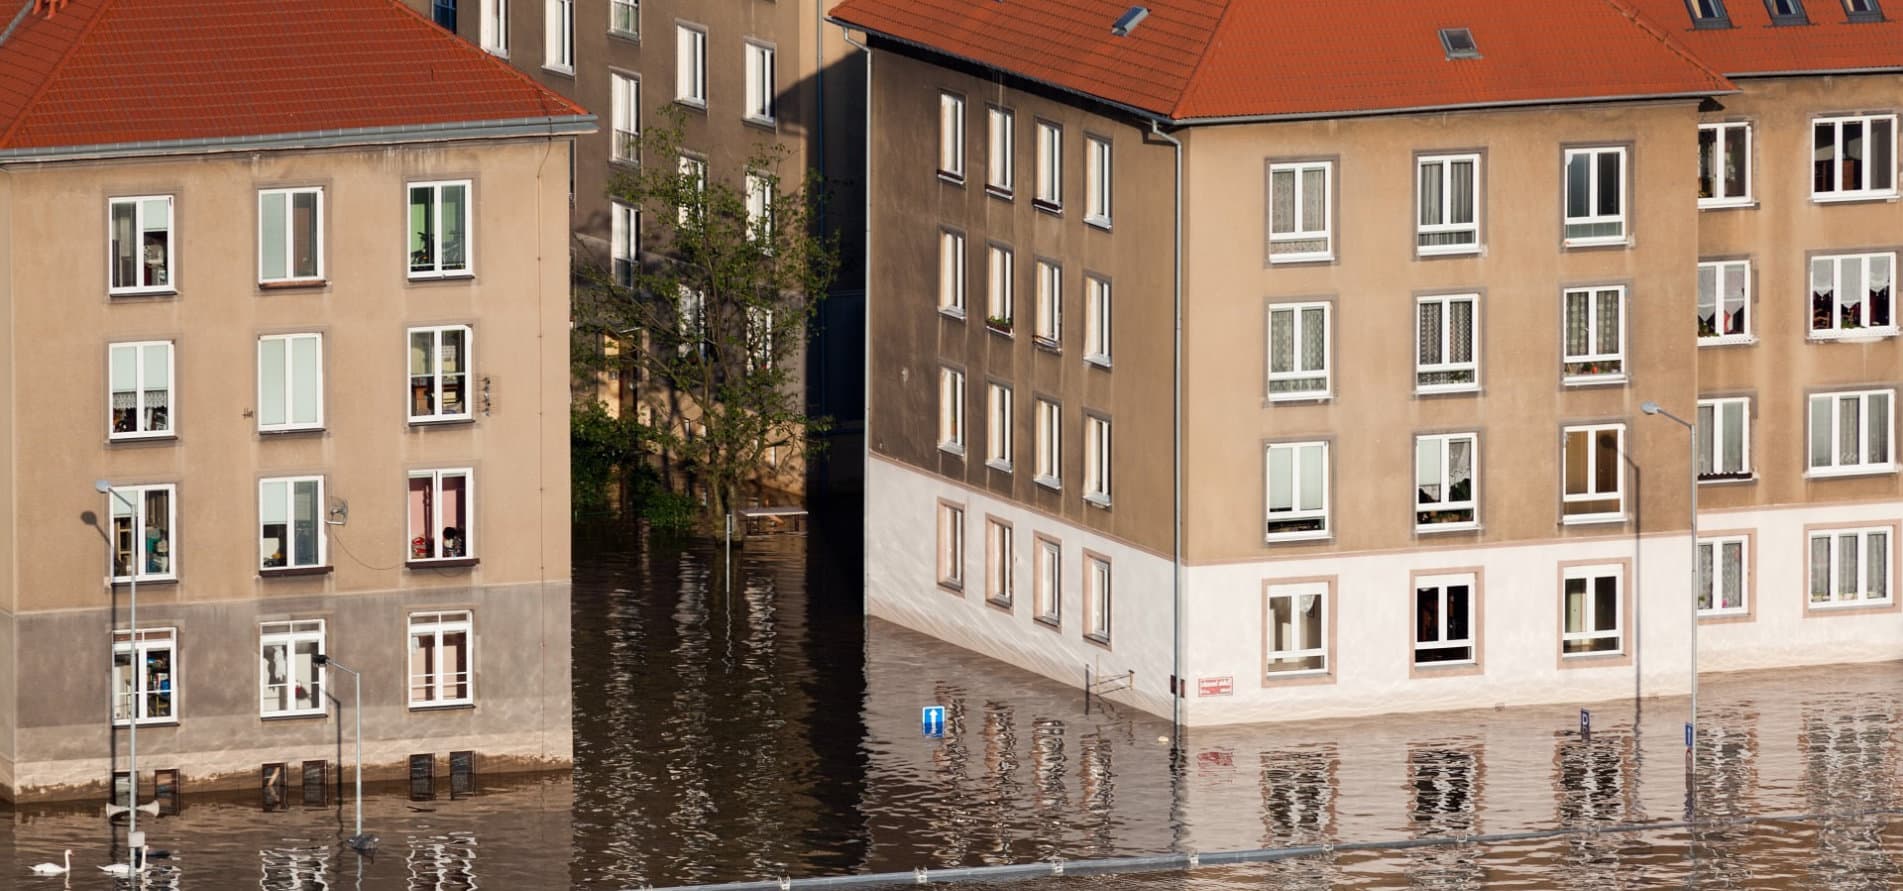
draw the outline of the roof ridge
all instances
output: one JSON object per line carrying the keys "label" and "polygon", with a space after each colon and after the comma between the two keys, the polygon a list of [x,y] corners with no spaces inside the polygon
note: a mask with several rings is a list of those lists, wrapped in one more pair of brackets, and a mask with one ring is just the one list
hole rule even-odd
{"label": "roof ridge", "polygon": [[1670,51],[1686,60],[1727,87],[1735,88],[1735,84],[1723,73],[1712,67],[1695,53],[1672,37],[1667,31],[1642,13],[1637,7],[1630,5],[1623,0],[1603,0],[1606,4],[1625,17],[1641,30],[1657,40]]}
{"label": "roof ridge", "polygon": [[[57,75],[74,55],[115,0],[100,0],[76,36],[67,43],[56,62],[47,68],[33,92],[19,107],[19,111],[0,135],[0,147],[8,146],[33,107],[57,79]],[[36,0],[26,0],[30,7]]]}
{"label": "roof ridge", "polygon": [[493,53],[477,44],[465,41],[459,36],[444,29],[402,0],[384,0],[389,5],[398,8],[435,34],[443,35],[480,55],[486,65],[506,73],[515,79],[530,86],[547,117],[557,116],[551,108],[551,97],[559,104],[565,104],[574,110],[566,113],[591,114],[584,107],[556,93],[522,71],[503,61]]}
{"label": "roof ridge", "polygon": [[1212,45],[1223,31],[1234,5],[1234,0],[1221,0],[1223,9],[1214,26],[1209,31],[1209,36],[1197,55],[1197,60],[1188,77],[1184,80],[1182,89],[1178,92],[1169,110],[1169,116],[1172,121],[1180,119],[1183,107],[1188,98],[1198,85],[1200,77],[1209,61]]}

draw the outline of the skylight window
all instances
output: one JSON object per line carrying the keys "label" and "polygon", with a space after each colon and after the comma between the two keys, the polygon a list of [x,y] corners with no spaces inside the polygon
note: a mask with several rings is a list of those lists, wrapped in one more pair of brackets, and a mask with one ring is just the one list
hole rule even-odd
{"label": "skylight window", "polygon": [[1128,36],[1149,14],[1148,8],[1143,6],[1132,6],[1113,23],[1112,34],[1119,37]]}
{"label": "skylight window", "polygon": [[1448,59],[1472,59],[1481,57],[1469,28],[1447,28],[1440,30],[1439,35]]}
{"label": "skylight window", "polygon": [[1802,4],[1801,0],[1764,0],[1774,25],[1802,25],[1809,24],[1808,19]]}
{"label": "skylight window", "polygon": [[1723,0],[1687,0],[1694,27],[1707,29],[1731,27]]}
{"label": "skylight window", "polygon": [[1843,0],[1849,22],[1873,22],[1882,21],[1884,17],[1877,0]]}

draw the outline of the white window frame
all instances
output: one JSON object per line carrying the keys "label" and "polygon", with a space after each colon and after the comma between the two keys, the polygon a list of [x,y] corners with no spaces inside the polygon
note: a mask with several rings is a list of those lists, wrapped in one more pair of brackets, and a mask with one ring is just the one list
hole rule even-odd
{"label": "white window frame", "polygon": [[[1701,326],[1705,309],[1709,305],[1713,314],[1712,334],[1707,334],[1700,328],[1698,332],[1698,345],[1702,347],[1756,342],[1753,326],[1751,271],[1749,259],[1732,260],[1702,261],[1698,264],[1697,309]],[[1740,286],[1736,299],[1736,311],[1742,319],[1743,332],[1734,334],[1723,332],[1727,310],[1733,303],[1733,284]],[[1709,295],[1706,287],[1708,279],[1710,284]]]}
{"label": "white window frame", "polygon": [[[1695,422],[1700,482],[1747,480],[1755,476],[1751,458],[1751,429],[1752,400],[1748,397],[1726,397],[1698,400]],[[1739,443],[1740,467],[1727,470],[1724,459],[1726,441],[1734,437]]]}
{"label": "white window frame", "polygon": [[[640,20],[641,5],[639,0],[611,0],[610,6],[609,32],[615,34],[638,39],[641,33]],[[618,26],[624,20],[633,26],[631,28]]]}
{"label": "white window frame", "polygon": [[1001,606],[1008,607],[1013,604],[1015,572],[1014,529],[1010,523],[994,518],[986,518],[986,600]]}
{"label": "white window frame", "polygon": [[509,8],[511,0],[480,0],[479,42],[482,49],[507,60],[510,52],[509,35]]}
{"label": "white window frame", "polygon": [[1112,222],[1113,177],[1112,156],[1112,145],[1109,139],[1086,134],[1085,214],[1084,221],[1090,225],[1105,229],[1111,228]]}
{"label": "white window frame", "polygon": [[[1265,488],[1265,542],[1327,539],[1332,533],[1330,518],[1329,442],[1325,441],[1272,442],[1264,448]],[[1288,483],[1292,488],[1287,499],[1288,507],[1277,509],[1274,464],[1275,456],[1282,452],[1288,453],[1290,460]],[[1319,491],[1313,499],[1302,487],[1303,472],[1310,462],[1319,462]],[[1280,531],[1269,528],[1271,524],[1319,522],[1318,528]],[[1317,503],[1320,507],[1303,507],[1303,503]]]}
{"label": "white window frame", "polygon": [[[1281,263],[1330,261],[1334,258],[1332,232],[1334,177],[1332,160],[1270,163],[1268,175],[1269,210],[1267,223],[1269,231],[1269,263]],[[1276,177],[1278,173],[1289,173],[1294,193],[1292,197],[1292,230],[1276,232],[1274,216]],[[1316,170],[1322,172],[1323,218],[1319,223],[1305,219],[1307,178],[1304,174]],[[1318,241],[1324,242],[1320,250],[1295,251],[1286,249],[1278,250],[1276,245],[1294,242]]]}
{"label": "white window frame", "polygon": [[1083,559],[1083,603],[1085,615],[1084,637],[1094,642],[1107,645],[1111,640],[1112,599],[1113,595],[1111,563],[1108,559],[1086,552]]}
{"label": "white window frame", "polygon": [[[1476,633],[1479,629],[1477,596],[1478,578],[1474,573],[1447,573],[1415,577],[1411,586],[1409,609],[1413,627],[1411,664],[1418,668],[1434,668],[1477,664],[1479,652]],[[1467,637],[1458,639],[1449,638],[1449,604],[1454,596],[1450,588],[1466,586]],[[1436,592],[1436,641],[1420,641],[1419,591],[1430,588]],[[1467,649],[1467,658],[1422,661],[1421,653],[1463,649]]]}
{"label": "white window frame", "polygon": [[1035,540],[1033,618],[1037,621],[1055,627],[1061,626],[1062,616],[1062,544],[1054,539],[1038,536]]}
{"label": "white window frame", "polygon": [[[405,544],[406,562],[410,564],[421,564],[475,559],[479,553],[475,546],[476,490],[473,467],[459,467],[419,469],[408,471],[404,496],[407,535]],[[462,554],[445,556],[443,530],[448,527],[450,518],[442,507],[445,479],[461,477],[463,481],[462,525],[458,527],[462,543]],[[433,509],[433,529],[419,530],[408,526],[408,481],[429,480],[429,496]],[[415,556],[413,543],[420,533],[427,533],[431,554],[421,557]]]}
{"label": "white window frame", "polygon": [[[1897,114],[1875,114],[1820,116],[1812,119],[1812,188],[1811,197],[1814,202],[1823,203],[1897,197]],[[1828,126],[1832,131],[1831,156],[1840,157],[1843,151],[1843,131],[1845,124],[1858,123],[1862,124],[1865,158],[1861,167],[1862,181],[1853,188],[1845,188],[1843,164],[1835,163],[1831,178],[1832,188],[1818,191],[1815,169],[1819,162],[1816,154],[1815,135],[1817,129]],[[1887,186],[1872,186],[1879,169],[1870,163],[1872,125],[1878,122],[1886,123],[1888,131],[1890,168],[1881,172],[1887,175]]]}
{"label": "white window frame", "polygon": [[964,371],[941,366],[939,378],[939,449],[961,456],[965,453],[966,436],[965,417],[965,398],[966,384]]}
{"label": "white window frame", "polygon": [[[1626,182],[1629,178],[1629,162],[1627,150],[1622,146],[1595,146],[1565,149],[1562,170],[1561,206],[1564,216],[1562,230],[1564,246],[1623,245],[1629,242],[1630,230],[1627,219],[1629,204]],[[1612,152],[1618,159],[1618,182],[1611,187],[1616,190],[1619,212],[1612,214],[1603,214],[1598,211],[1605,185],[1600,182],[1599,156]],[[1588,211],[1586,215],[1575,217],[1570,214],[1569,198],[1571,181],[1570,170],[1574,157],[1587,157],[1587,188]],[[1617,223],[1618,233],[1611,235],[1567,235],[1573,226],[1599,226]]]}
{"label": "white window frame", "polygon": [[[1809,395],[1807,403],[1808,434],[1807,441],[1807,476],[1814,477],[1894,473],[1895,434],[1894,389],[1879,389],[1818,392]],[[1855,434],[1857,438],[1858,462],[1839,463],[1839,451],[1845,430],[1843,404],[1847,399],[1856,401]],[[1818,408],[1821,403],[1828,406],[1828,455],[1818,455],[1819,439]],[[1880,428],[1869,424],[1873,404],[1882,404],[1884,419]],[[1874,454],[1871,439],[1880,429],[1882,438],[1882,455]],[[1819,463],[1820,456],[1828,459],[1825,463]]]}
{"label": "white window frame", "polygon": [[1035,417],[1036,461],[1034,480],[1036,484],[1055,490],[1061,489],[1061,449],[1062,439],[1061,416],[1061,404],[1051,400],[1040,398],[1035,400]]}
{"label": "white window frame", "polygon": [[706,30],[704,26],[677,21],[676,30],[676,65],[675,102],[704,109],[707,105]]}
{"label": "white window frame", "polygon": [[[406,330],[405,355],[412,351],[415,335],[426,334],[431,337],[430,369],[427,375],[430,379],[431,404],[436,409],[433,413],[417,414],[414,397],[415,379],[425,375],[418,375],[413,368],[406,368],[407,419],[412,423],[473,420],[475,377],[473,371],[473,327],[466,325],[415,326]],[[443,369],[443,335],[450,332],[459,332],[463,335],[461,363],[463,382],[461,397],[463,412],[443,411],[446,375]]]}
{"label": "white window frame", "polygon": [[[411,709],[454,707],[473,704],[476,670],[476,637],[473,630],[473,616],[470,610],[413,611],[407,615],[405,662],[407,706]],[[459,672],[446,671],[440,666],[434,666],[432,671],[420,676],[413,671],[417,639],[427,637],[435,642],[434,653],[442,654],[444,637],[457,632],[463,633],[463,670]],[[456,674],[462,677],[465,695],[461,697],[449,696]],[[421,700],[416,697],[419,681],[426,683],[430,694]]]}
{"label": "white window frame", "polygon": [[[114,541],[109,551],[107,569],[114,582],[130,582],[135,575],[139,581],[171,580],[177,577],[179,559],[178,536],[178,502],[176,486],[172,484],[151,484],[147,485],[113,486],[108,496],[108,527],[112,529]],[[166,562],[163,570],[144,569],[149,563],[152,555],[147,554],[144,530],[148,527],[147,494],[157,491],[166,492],[166,536],[162,541],[166,549],[159,556]],[[122,515],[128,518],[128,534],[131,544],[128,561],[132,574],[119,574],[115,565],[120,552],[117,522]],[[121,499],[131,503],[130,513],[125,513],[127,506]]]}
{"label": "white window frame", "polygon": [[707,177],[707,160],[688,154],[680,154],[677,160],[677,175],[694,183],[692,203],[680,205],[677,209],[677,225],[683,228],[706,211],[705,196]]}
{"label": "white window frame", "polygon": [[545,46],[543,68],[572,76],[574,72],[574,0],[545,0],[545,16],[544,20]]}
{"label": "white window frame", "polygon": [[[1416,253],[1423,256],[1471,254],[1480,252],[1481,188],[1481,157],[1477,152],[1418,156],[1416,160]],[[1470,205],[1473,211],[1473,220],[1466,222],[1448,222],[1456,190],[1451,172],[1455,164],[1468,163],[1472,165]],[[1426,222],[1427,205],[1422,199],[1426,188],[1426,169],[1437,166],[1440,170],[1439,193],[1440,221]],[[1440,244],[1427,242],[1434,235],[1469,235],[1468,241]]]}
{"label": "white window frame", "polygon": [[1112,286],[1109,280],[1095,275],[1085,274],[1084,362],[1107,368],[1112,365]]}
{"label": "white window frame", "polygon": [[987,189],[1003,197],[1009,197],[1014,193],[1015,175],[1015,112],[1011,109],[998,106],[988,106],[988,128]]}
{"label": "white window frame", "polygon": [[[259,282],[265,284],[322,282],[325,277],[325,187],[272,188],[258,190],[258,260]],[[296,195],[315,194],[315,217],[312,231],[315,274],[311,276],[294,276],[295,258],[294,206]],[[265,255],[264,203],[267,196],[280,195],[284,197],[284,276],[270,276],[264,267]]]}
{"label": "white window frame", "polygon": [[1015,254],[1010,247],[992,242],[987,247],[987,292],[986,323],[991,329],[1010,334],[1014,327]]}
{"label": "white window frame", "polygon": [[965,510],[962,505],[939,501],[937,505],[936,572],[938,586],[962,591],[965,578]]}
{"label": "white window frame", "polygon": [[1109,418],[1086,412],[1084,416],[1084,464],[1083,497],[1086,502],[1103,508],[1111,505],[1112,447],[1112,435],[1111,422]]}
{"label": "white window frame", "polygon": [[[267,707],[276,689],[297,686],[297,649],[300,644],[315,643],[318,656],[326,653],[326,629],[324,619],[297,620],[262,622],[259,628],[259,673],[260,717],[284,717],[325,714],[328,708],[323,696],[326,689],[326,666],[312,663],[310,706],[279,709]],[[270,651],[280,648],[284,654],[285,681],[281,684],[272,683]],[[290,699],[294,704],[297,699],[294,688]]]}
{"label": "white window frame", "polygon": [[[1479,503],[1480,459],[1477,432],[1424,434],[1415,436],[1414,519],[1416,532],[1427,533],[1476,529],[1479,525],[1478,507]],[[1453,444],[1464,441],[1468,448],[1468,497],[1463,499],[1452,498]],[[1429,471],[1438,475],[1438,484],[1443,490],[1439,501],[1422,501],[1423,491],[1431,483],[1424,477]],[[1424,520],[1423,513],[1468,511],[1469,519],[1437,522]],[[1425,448],[1431,445],[1439,450],[1431,462]]]}
{"label": "white window frame", "polygon": [[[1865,253],[1819,254],[1810,257],[1807,291],[1809,295],[1811,316],[1809,335],[1810,339],[1860,338],[1892,336],[1898,332],[1896,283],[1898,279],[1897,255],[1892,252],[1869,252]],[[1862,324],[1855,327],[1844,327],[1843,314],[1846,304],[1844,286],[1844,270],[1850,263],[1858,266],[1863,289],[1857,296],[1855,304]],[[1887,324],[1872,324],[1873,314],[1869,284],[1880,267],[1890,282],[1889,317]],[[1816,328],[1816,295],[1818,291],[1820,267],[1827,264],[1831,287],[1830,327]]]}
{"label": "white window frame", "polygon": [[611,201],[611,251],[613,263],[612,273],[617,286],[626,288],[633,286],[634,264],[638,261],[640,224],[639,211],[634,206],[617,201]]}
{"label": "white window frame", "polygon": [[774,183],[770,176],[750,169],[744,179],[747,222],[746,236],[749,241],[761,243],[763,253],[771,254],[775,226],[773,213]]}
{"label": "white window frame", "polygon": [[1063,170],[1063,127],[1057,123],[1040,120],[1036,122],[1037,148],[1036,156],[1037,172],[1034,204],[1042,209],[1061,212],[1063,198],[1062,178]]}
{"label": "white window frame", "polygon": [[994,382],[990,382],[987,389],[987,444],[986,465],[1007,473],[1013,472],[1014,430],[1014,394],[1011,386]]}
{"label": "white window frame", "polygon": [[[1264,591],[1264,657],[1262,675],[1265,680],[1295,677],[1327,675],[1332,669],[1330,647],[1331,599],[1328,582],[1291,583],[1269,585]],[[1303,597],[1317,597],[1320,622],[1317,637],[1319,647],[1276,649],[1274,629],[1267,627],[1274,613],[1273,602],[1279,599],[1290,599],[1288,613],[1292,618],[1303,614],[1299,608]],[[1273,667],[1277,663],[1319,658],[1319,667],[1277,671]],[[1291,642],[1301,636],[1291,633]]]}
{"label": "white window frame", "polygon": [[760,124],[771,125],[776,122],[777,84],[776,53],[774,47],[749,40],[745,44],[746,101],[744,119]]}
{"label": "white window frame", "polygon": [[[1415,387],[1416,393],[1435,393],[1477,391],[1480,386],[1479,368],[1480,360],[1481,321],[1479,295],[1474,293],[1423,295],[1416,300],[1415,339],[1416,352]],[[1471,323],[1467,347],[1468,361],[1452,360],[1456,345],[1451,317],[1454,305],[1468,304]],[[1423,353],[1424,309],[1431,305],[1439,307],[1439,329],[1436,335],[1439,345],[1441,361],[1429,363]],[[1450,382],[1425,382],[1430,375],[1466,376],[1469,380]]]}
{"label": "white window frame", "polygon": [[943,228],[939,232],[939,293],[938,312],[962,319],[966,316],[967,289],[966,237],[963,233]]}
{"label": "white window frame", "polygon": [[[176,627],[139,627],[135,641],[130,629],[116,629],[112,634],[113,663],[108,695],[113,726],[176,724],[180,721],[182,698],[182,681]],[[170,700],[170,713],[165,715],[148,715],[151,697],[160,693],[147,688],[148,679],[144,668],[153,651],[164,651],[169,656],[170,676],[164,680],[171,685],[162,691]],[[119,698],[118,655],[130,654],[133,678],[129,716],[120,718]]]}
{"label": "white window frame", "polygon": [[[1624,651],[1625,593],[1626,579],[1623,567],[1617,564],[1570,566],[1563,569],[1559,606],[1561,614],[1561,658],[1566,659],[1621,655]],[[1614,625],[1610,628],[1599,628],[1596,624],[1596,613],[1592,599],[1598,596],[1596,581],[1608,577],[1614,580]],[[1585,606],[1581,613],[1582,625],[1578,630],[1566,630],[1568,613],[1566,584],[1577,580],[1584,581]],[[1566,644],[1586,644],[1611,639],[1616,645],[1612,648],[1567,652]]]}
{"label": "white window frame", "polygon": [[[469,180],[411,182],[407,184],[405,227],[410,225],[409,209],[412,205],[414,189],[430,189],[429,211],[433,217],[431,255],[432,267],[418,269],[413,256],[407,265],[409,279],[432,279],[473,275],[474,238],[473,227],[473,183]],[[451,188],[462,188],[463,194],[461,230],[463,234],[462,265],[457,267],[448,266],[444,257],[447,244],[447,221],[444,216],[444,191]]]}
{"label": "white window frame", "polygon": [[[115,441],[170,438],[177,436],[178,416],[177,396],[179,391],[176,368],[176,344],[172,341],[134,341],[108,344],[106,418],[109,439]],[[117,432],[115,421],[115,391],[112,376],[113,356],[120,351],[132,351],[134,367],[133,394],[134,429],[126,432]],[[163,429],[145,429],[147,410],[146,395],[159,389],[146,386],[147,366],[147,351],[163,349],[165,361],[165,425]]]}
{"label": "white window frame", "polygon": [[[1894,600],[1894,528],[1889,526],[1812,529],[1807,534],[1807,576],[1809,588],[1806,599],[1807,609],[1826,610],[1891,604]],[[1844,543],[1846,538],[1854,540],[1857,552],[1850,560],[1857,578],[1856,591],[1845,592],[1845,562]],[[1872,596],[1870,582],[1873,553],[1882,553],[1882,597]],[[1826,543],[1826,556],[1829,562],[1820,579],[1816,564],[1818,543]],[[1824,599],[1819,599],[1817,585],[1820,580],[1827,585]]]}
{"label": "white window frame", "polygon": [[939,120],[937,173],[940,177],[962,184],[965,177],[965,98],[956,94],[941,92],[939,96]]}
{"label": "white window frame", "polygon": [[[1324,302],[1278,303],[1268,306],[1265,351],[1266,389],[1269,401],[1305,401],[1330,399],[1332,394],[1332,305]],[[1315,310],[1320,312],[1322,354],[1320,368],[1303,367],[1304,358],[1302,348]],[[1295,354],[1288,357],[1289,370],[1277,371],[1278,359],[1275,334],[1278,317],[1285,317],[1291,327],[1290,348]],[[1300,389],[1289,389],[1305,382],[1309,385]],[[1278,390],[1278,384],[1284,385],[1284,389]],[[1313,384],[1319,379],[1319,387]]]}
{"label": "white window frame", "polygon": [[611,87],[611,160],[628,163],[639,162],[640,119],[639,115],[641,78],[614,70],[610,73]]}
{"label": "white window frame", "polygon": [[1053,348],[1058,347],[1062,339],[1062,319],[1063,269],[1061,264],[1039,258],[1036,262],[1037,276],[1037,312],[1035,338],[1040,345]]}
{"label": "white window frame", "polygon": [[[1561,309],[1562,381],[1568,385],[1591,385],[1623,383],[1627,378],[1628,312],[1626,287],[1620,285],[1602,285],[1562,289]],[[1581,353],[1568,352],[1570,314],[1567,306],[1575,294],[1584,294],[1586,301],[1586,351]],[[1602,300],[1611,299],[1617,311],[1616,349],[1610,352],[1600,351],[1599,346],[1603,333],[1600,315]],[[1579,366],[1601,366],[1614,365],[1613,370],[1591,371]]]}
{"label": "white window frame", "polygon": [[[273,335],[263,335],[258,338],[258,378],[257,429],[261,432],[284,432],[302,430],[318,430],[324,428],[325,378],[323,335],[314,331]],[[285,411],[285,420],[279,423],[269,423],[266,419],[265,347],[267,343],[281,343],[283,365],[281,375],[283,391],[279,396]],[[299,388],[296,367],[296,345],[305,342],[313,344],[315,352],[315,404],[309,408],[313,419],[308,421],[296,420],[299,413],[295,397]]]}
{"label": "white window frame", "polygon": [[[1623,423],[1562,427],[1560,474],[1562,505],[1608,501],[1617,497],[1616,510],[1576,514],[1562,510],[1562,523],[1569,524],[1624,521],[1626,513],[1624,447],[1626,427]],[[1588,452],[1584,466],[1586,476],[1584,492],[1567,492],[1569,482],[1566,478],[1567,456],[1566,451],[1574,434],[1582,435]],[[1608,481],[1600,479],[1596,452],[1600,433],[1615,432],[1614,471],[1610,489],[1604,487]]]}
{"label": "white window frame", "polygon": [[[1738,121],[1699,124],[1700,135],[1709,132],[1713,134],[1712,153],[1708,163],[1711,174],[1713,196],[1698,198],[1698,207],[1705,208],[1748,206],[1754,203],[1754,128],[1750,122]],[[1744,193],[1739,195],[1726,194],[1724,188],[1726,180],[1724,173],[1730,150],[1726,137],[1733,130],[1742,130],[1744,137],[1743,153]],[[1707,164],[1702,143],[1700,149],[1701,168]]]}
{"label": "white window frame", "polygon": [[[1702,605],[1697,609],[1700,617],[1744,615],[1750,612],[1751,560],[1750,537],[1743,535],[1720,535],[1699,538],[1697,544],[1699,559],[1699,576],[1698,595]],[[1722,555],[1725,548],[1734,546],[1738,549],[1738,602],[1734,605],[1724,605],[1723,598],[1724,577]]]}
{"label": "white window frame", "polygon": [[[176,293],[178,254],[176,203],[173,195],[145,195],[110,198],[108,210],[107,265],[107,279],[110,296]],[[135,248],[140,261],[136,264],[138,284],[113,284],[117,271],[116,232],[114,228],[114,213],[120,206],[130,206],[132,210],[132,235],[137,243]],[[144,234],[147,230],[147,204],[163,200],[166,214],[164,264],[165,281],[154,283],[144,281],[151,265],[145,261]]]}
{"label": "white window frame", "polygon": [[[258,502],[259,537],[258,568],[264,572],[288,569],[310,569],[328,566],[325,479],[321,474],[304,476],[270,477],[259,480],[257,492]],[[299,562],[293,552],[296,534],[297,516],[296,495],[297,485],[315,482],[316,492],[313,503],[315,515],[312,519],[316,533],[316,553],[304,562]],[[287,549],[278,565],[270,565],[269,556],[264,549],[265,540],[262,528],[271,521],[266,514],[267,490],[273,487],[282,487],[285,508],[283,545]]]}

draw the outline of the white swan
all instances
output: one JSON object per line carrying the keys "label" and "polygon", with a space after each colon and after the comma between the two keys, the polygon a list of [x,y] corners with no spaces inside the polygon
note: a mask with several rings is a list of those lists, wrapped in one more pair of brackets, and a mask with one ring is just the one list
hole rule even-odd
{"label": "white swan", "polygon": [[49,862],[33,865],[30,869],[33,874],[44,876],[54,876],[64,874],[70,871],[71,850],[67,849],[64,853],[64,865]]}
{"label": "white swan", "polygon": [[146,852],[150,846],[142,846],[138,850],[135,859],[139,866],[135,867],[125,863],[116,863],[97,867],[102,871],[116,878],[128,878],[146,869]]}

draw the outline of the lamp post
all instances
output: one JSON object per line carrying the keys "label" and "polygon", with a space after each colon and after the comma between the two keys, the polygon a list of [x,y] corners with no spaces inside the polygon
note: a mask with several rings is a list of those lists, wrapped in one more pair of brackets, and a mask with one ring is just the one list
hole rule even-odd
{"label": "lamp post", "polygon": [[[129,818],[128,841],[135,854],[141,842],[137,826],[138,803],[137,792],[139,781],[136,758],[137,754],[136,744],[141,698],[138,689],[138,679],[144,668],[138,664],[139,658],[137,614],[137,579],[140,567],[138,562],[142,557],[135,528],[133,547],[128,566],[129,594],[129,640],[133,664],[133,696],[131,712],[128,716],[129,742],[128,756],[129,775],[127,811]],[[112,501],[116,500],[127,508],[129,523],[137,523],[137,510],[132,501],[105,480],[95,480],[94,486],[96,491],[107,496],[108,589],[113,577],[111,571],[116,543],[111,534]]]}
{"label": "lamp post", "polygon": [[353,675],[354,689],[353,700],[356,706],[355,747],[356,762],[355,779],[355,834],[345,842],[360,853],[374,849],[377,839],[364,835],[362,817],[362,763],[361,678],[359,672],[332,659],[327,654],[319,653],[312,656],[313,664],[320,667],[333,667]]}
{"label": "lamp post", "polygon": [[1665,410],[1655,402],[1645,401],[1640,407],[1644,414],[1661,416],[1678,424],[1686,429],[1688,436],[1690,511],[1691,566],[1690,627],[1690,720],[1688,724],[1687,747],[1688,752],[1694,751],[1695,733],[1698,711],[1697,703],[1698,687],[1698,601],[1701,591],[1702,576],[1700,572],[1698,538],[1698,481],[1697,464],[1698,454],[1696,425]]}

